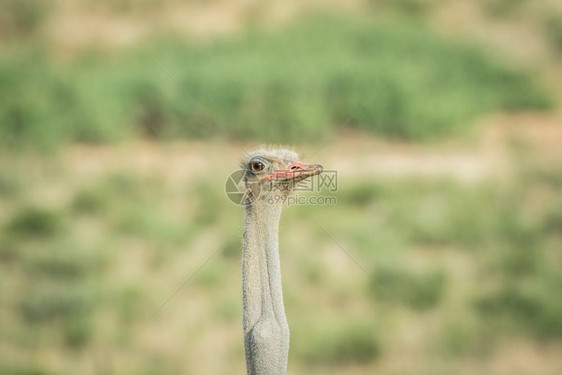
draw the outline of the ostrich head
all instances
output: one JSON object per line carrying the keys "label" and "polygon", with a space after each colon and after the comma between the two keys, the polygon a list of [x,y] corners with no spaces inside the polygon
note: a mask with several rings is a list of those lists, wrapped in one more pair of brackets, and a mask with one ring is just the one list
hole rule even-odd
{"label": "ostrich head", "polygon": [[287,195],[293,190],[297,183],[311,176],[317,175],[322,172],[322,166],[318,164],[309,164],[301,162],[297,153],[291,150],[282,148],[266,147],[249,152],[241,162],[241,167],[245,172],[243,182],[247,198],[246,203],[253,203],[256,201],[263,201],[268,202],[275,195],[282,197]]}

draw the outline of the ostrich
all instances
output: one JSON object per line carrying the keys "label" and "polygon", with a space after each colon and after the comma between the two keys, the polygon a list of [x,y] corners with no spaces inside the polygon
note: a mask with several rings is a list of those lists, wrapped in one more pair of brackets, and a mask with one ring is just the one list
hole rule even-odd
{"label": "ostrich", "polygon": [[322,172],[322,165],[311,165],[300,162],[297,154],[291,150],[268,147],[256,150],[247,154],[240,164],[246,173],[241,183],[245,193],[245,229],[243,237],[242,269],[243,309],[243,327],[247,375],[281,375],[286,374],[289,346],[289,329],[284,310],[278,244],[279,222],[283,204],[297,182]]}

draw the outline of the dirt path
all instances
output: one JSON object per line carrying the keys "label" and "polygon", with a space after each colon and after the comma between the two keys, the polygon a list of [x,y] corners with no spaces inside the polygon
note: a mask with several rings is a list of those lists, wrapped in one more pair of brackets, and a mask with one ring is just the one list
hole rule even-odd
{"label": "dirt path", "polygon": [[[357,177],[368,175],[384,178],[401,178],[412,177],[449,178],[468,183],[476,183],[492,178],[508,176],[511,170],[512,154],[517,151],[517,147],[524,147],[542,162],[561,165],[562,160],[562,113],[546,115],[528,114],[491,116],[478,125],[479,135],[469,140],[452,140],[439,143],[419,144],[382,140],[355,133],[344,133],[335,142],[329,143],[316,154],[313,161],[323,163],[326,168],[342,171],[348,176]],[[84,177],[107,173],[109,169],[132,171],[136,173],[159,176],[173,183],[208,174],[209,169],[225,175],[238,167],[237,162],[243,151],[236,146],[224,141],[182,142],[167,144],[136,142],[115,146],[90,147],[86,146],[74,146],[66,151],[64,159],[69,161],[71,168]],[[316,149],[312,146],[301,147],[304,155],[312,155]],[[253,144],[244,144],[245,149],[251,149]]]}

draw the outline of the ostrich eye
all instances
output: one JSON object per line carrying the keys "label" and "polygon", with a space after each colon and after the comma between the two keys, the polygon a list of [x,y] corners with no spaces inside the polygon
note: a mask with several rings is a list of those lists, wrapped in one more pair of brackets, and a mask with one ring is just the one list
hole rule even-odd
{"label": "ostrich eye", "polygon": [[251,167],[252,171],[257,172],[258,172],[262,171],[265,167],[265,166],[262,162],[258,161],[255,161],[251,163]]}

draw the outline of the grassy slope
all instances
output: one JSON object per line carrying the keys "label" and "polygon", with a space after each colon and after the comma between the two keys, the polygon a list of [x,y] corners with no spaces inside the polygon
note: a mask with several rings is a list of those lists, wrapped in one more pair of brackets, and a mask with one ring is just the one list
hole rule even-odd
{"label": "grassy slope", "polygon": [[[226,175],[224,161],[210,149],[205,155],[187,148],[172,158],[160,154],[161,161],[148,171],[144,162],[134,166],[117,163],[86,172],[88,162],[34,158],[23,161],[7,157],[0,167],[0,301],[1,373],[72,374],[94,366],[100,373],[230,373],[243,367],[240,334],[239,268],[240,246],[238,234],[153,321],[147,318],[234,230],[241,219],[241,210],[227,203],[215,174]],[[285,294],[293,339],[290,365],[294,372],[318,374],[355,368],[361,373],[371,373],[378,366],[401,363],[393,358],[407,350],[417,367],[405,373],[434,372],[441,368],[458,369],[464,361],[475,360],[486,368],[486,360],[514,339],[555,346],[562,335],[562,305],[550,292],[560,287],[561,202],[557,195],[562,181],[559,169],[523,164],[509,186],[492,181],[469,187],[457,182],[437,179],[345,180],[336,194],[337,206],[299,206],[286,209],[281,230]],[[371,273],[414,318],[410,319],[395,303],[309,220],[309,215],[322,224],[367,271]],[[194,175],[170,168],[172,159],[186,164],[193,157],[206,159],[207,172]],[[378,373],[396,373],[384,366]],[[557,361],[546,368],[555,370]]]}

